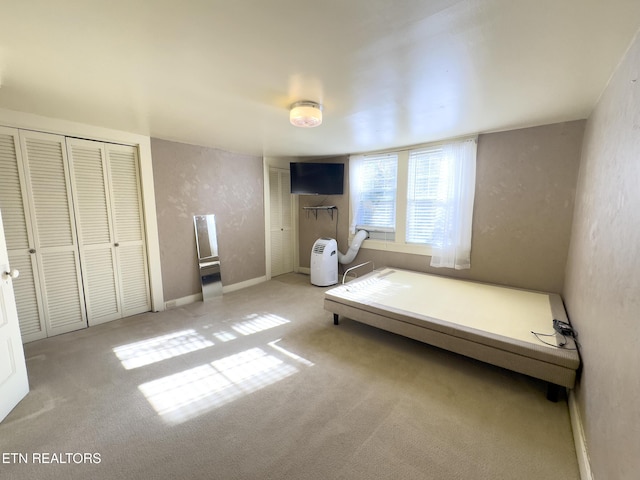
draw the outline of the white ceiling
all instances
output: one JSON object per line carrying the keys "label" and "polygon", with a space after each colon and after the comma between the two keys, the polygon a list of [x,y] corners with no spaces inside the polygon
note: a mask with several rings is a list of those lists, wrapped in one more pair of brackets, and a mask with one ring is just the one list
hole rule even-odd
{"label": "white ceiling", "polygon": [[[261,155],[318,156],[369,151],[416,144],[469,134],[586,118],[640,26],[640,1],[632,0],[71,0],[18,0],[4,3],[0,20],[0,107],[184,142]],[[303,98],[324,104],[324,123],[317,128],[299,129],[288,123],[288,105]]]}

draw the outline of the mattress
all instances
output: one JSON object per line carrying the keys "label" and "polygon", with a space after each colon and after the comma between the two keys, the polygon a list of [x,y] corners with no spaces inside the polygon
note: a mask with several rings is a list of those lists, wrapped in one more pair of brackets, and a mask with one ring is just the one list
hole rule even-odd
{"label": "mattress", "polygon": [[[570,388],[574,386],[576,371],[581,363],[573,338],[554,335],[553,319],[568,322],[563,303],[559,295],[481,283],[392,268],[383,268],[358,279],[325,292],[324,307],[335,315],[340,315],[484,361]],[[550,335],[537,337],[533,332]]]}

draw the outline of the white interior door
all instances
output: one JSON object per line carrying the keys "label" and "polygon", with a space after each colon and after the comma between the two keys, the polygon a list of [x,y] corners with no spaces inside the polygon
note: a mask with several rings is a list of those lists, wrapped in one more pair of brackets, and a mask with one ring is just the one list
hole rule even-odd
{"label": "white interior door", "polygon": [[12,277],[16,275],[17,270],[12,270],[9,263],[2,219],[0,214],[0,422],[4,419],[15,406],[25,397],[29,390],[26,366],[18,318],[12,283]]}
{"label": "white interior door", "polygon": [[276,276],[293,271],[293,242],[291,197],[288,170],[270,167],[269,172],[270,217],[271,261],[271,276]]}

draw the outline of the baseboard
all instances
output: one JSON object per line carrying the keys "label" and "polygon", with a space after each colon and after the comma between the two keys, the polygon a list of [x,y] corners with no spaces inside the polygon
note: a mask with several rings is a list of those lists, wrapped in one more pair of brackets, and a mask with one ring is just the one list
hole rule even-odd
{"label": "baseboard", "polygon": [[223,286],[223,293],[228,293],[239,290],[265,282],[267,280],[266,276],[261,276],[245,281],[233,284],[227,286]]}
{"label": "baseboard", "polygon": [[[170,309],[175,308],[200,301],[203,299],[202,294],[199,293],[171,300],[165,302],[165,309]],[[243,289],[267,281],[266,276],[256,278],[226,286],[223,286],[223,294]]]}
{"label": "baseboard", "polygon": [[569,390],[568,400],[568,404],[573,434],[576,453],[577,457],[581,480],[593,480],[587,449],[581,417],[575,396],[574,390]]}
{"label": "baseboard", "polygon": [[309,267],[299,267],[298,270],[298,272],[303,274],[310,275],[311,271]]}
{"label": "baseboard", "polygon": [[171,300],[165,302],[165,308],[166,310],[174,308],[197,302],[202,300],[202,295],[201,293],[195,294]]}

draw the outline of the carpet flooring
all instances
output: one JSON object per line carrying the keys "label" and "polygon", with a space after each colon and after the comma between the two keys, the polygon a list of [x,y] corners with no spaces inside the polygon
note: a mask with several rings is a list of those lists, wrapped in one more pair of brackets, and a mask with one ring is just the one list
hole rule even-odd
{"label": "carpet flooring", "polygon": [[311,286],[307,275],[289,274],[215,299],[162,312],[139,315],[25,345],[31,392],[0,425],[0,479],[15,479],[406,479],[466,479],[571,480],[579,478],[566,397],[555,403],[545,400],[545,383],[345,319],[337,327],[322,306],[323,288]]}

